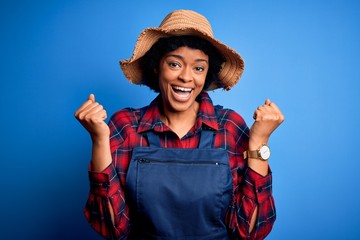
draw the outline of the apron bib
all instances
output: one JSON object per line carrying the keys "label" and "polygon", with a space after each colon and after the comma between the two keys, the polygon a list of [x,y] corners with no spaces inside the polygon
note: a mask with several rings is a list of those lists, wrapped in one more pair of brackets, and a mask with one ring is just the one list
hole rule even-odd
{"label": "apron bib", "polygon": [[150,147],[138,147],[134,148],[126,179],[127,200],[131,210],[131,218],[133,229],[129,239],[197,239],[229,239],[224,221],[226,211],[229,205],[232,193],[233,182],[226,150],[213,148],[214,131],[203,130],[198,148],[191,149],[177,148],[161,148],[159,136],[152,132],[146,133]]}

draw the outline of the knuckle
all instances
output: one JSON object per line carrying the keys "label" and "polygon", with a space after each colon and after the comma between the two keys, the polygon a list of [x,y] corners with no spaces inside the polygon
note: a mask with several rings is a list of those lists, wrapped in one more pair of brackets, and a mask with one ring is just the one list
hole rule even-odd
{"label": "knuckle", "polygon": [[282,123],[284,121],[284,117],[282,115],[278,115],[276,116],[276,120],[278,123]]}
{"label": "knuckle", "polygon": [[78,115],[78,119],[83,120],[84,120],[84,113],[79,113]]}
{"label": "knuckle", "polygon": [[84,120],[88,122],[91,122],[92,120],[92,119],[91,115],[86,115],[85,117],[84,115]]}
{"label": "knuckle", "polygon": [[266,120],[263,115],[258,115],[257,118],[258,121],[262,121]]}

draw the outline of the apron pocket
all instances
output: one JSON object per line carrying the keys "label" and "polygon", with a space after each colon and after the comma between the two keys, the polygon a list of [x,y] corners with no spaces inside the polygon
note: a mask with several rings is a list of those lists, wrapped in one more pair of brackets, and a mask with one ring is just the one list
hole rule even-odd
{"label": "apron pocket", "polygon": [[224,228],[224,222],[223,224],[225,210],[229,204],[230,196],[223,198],[225,193],[232,189],[232,183],[231,175],[227,164],[212,161],[198,161],[194,162],[174,160],[159,160],[144,158],[137,159],[136,190],[136,197],[138,217],[137,218],[143,229],[148,234],[167,237],[196,236],[203,236]]}

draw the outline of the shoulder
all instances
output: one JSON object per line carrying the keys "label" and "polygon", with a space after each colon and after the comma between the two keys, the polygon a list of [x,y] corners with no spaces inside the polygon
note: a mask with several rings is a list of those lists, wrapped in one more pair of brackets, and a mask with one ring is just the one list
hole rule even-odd
{"label": "shoulder", "polygon": [[109,124],[116,126],[122,126],[135,123],[138,122],[140,115],[140,109],[130,108],[131,107],[127,108],[124,108],[116,112],[112,115],[110,119]]}
{"label": "shoulder", "polygon": [[231,136],[235,139],[243,138],[242,139],[249,137],[249,129],[244,119],[240,114],[233,110],[228,108],[223,108],[222,106],[216,105],[215,108],[218,123],[219,127],[219,131],[224,133],[224,134],[229,137]]}
{"label": "shoulder", "polygon": [[228,108],[224,108],[217,106],[215,106],[218,124],[219,128],[217,133],[218,143],[218,147],[226,149],[230,152],[229,153],[233,154],[237,153],[242,154],[243,150],[244,150],[249,138],[249,129],[243,118],[240,114],[233,110]]}
{"label": "shoulder", "polygon": [[142,111],[148,107],[138,108],[133,108],[127,107],[129,108],[124,108],[114,113],[111,117],[108,123],[111,133],[110,137],[112,140],[117,139],[118,141],[122,142],[132,133],[136,132],[140,121]]}
{"label": "shoulder", "polygon": [[217,120],[217,122],[221,125],[219,126],[237,125],[241,126],[246,125],[244,120],[242,116],[238,113],[232,109],[223,107],[222,105],[214,104],[213,103],[210,97],[207,92],[202,92],[199,96],[201,105],[200,106],[200,111],[201,109],[203,115],[209,117],[213,118],[215,113]]}
{"label": "shoulder", "polygon": [[220,105],[216,105],[214,106],[215,108],[216,114],[219,125],[224,127],[226,128],[232,126],[243,127],[247,127],[246,123],[244,119],[240,114],[233,110],[228,108],[224,108],[224,107]]}

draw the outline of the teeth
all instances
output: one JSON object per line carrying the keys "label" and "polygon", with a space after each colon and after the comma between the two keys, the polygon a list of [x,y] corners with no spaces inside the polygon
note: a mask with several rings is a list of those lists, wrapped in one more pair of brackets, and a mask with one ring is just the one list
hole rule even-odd
{"label": "teeth", "polygon": [[186,88],[177,86],[173,86],[174,89],[177,90],[185,92],[190,92],[193,90],[190,88]]}

